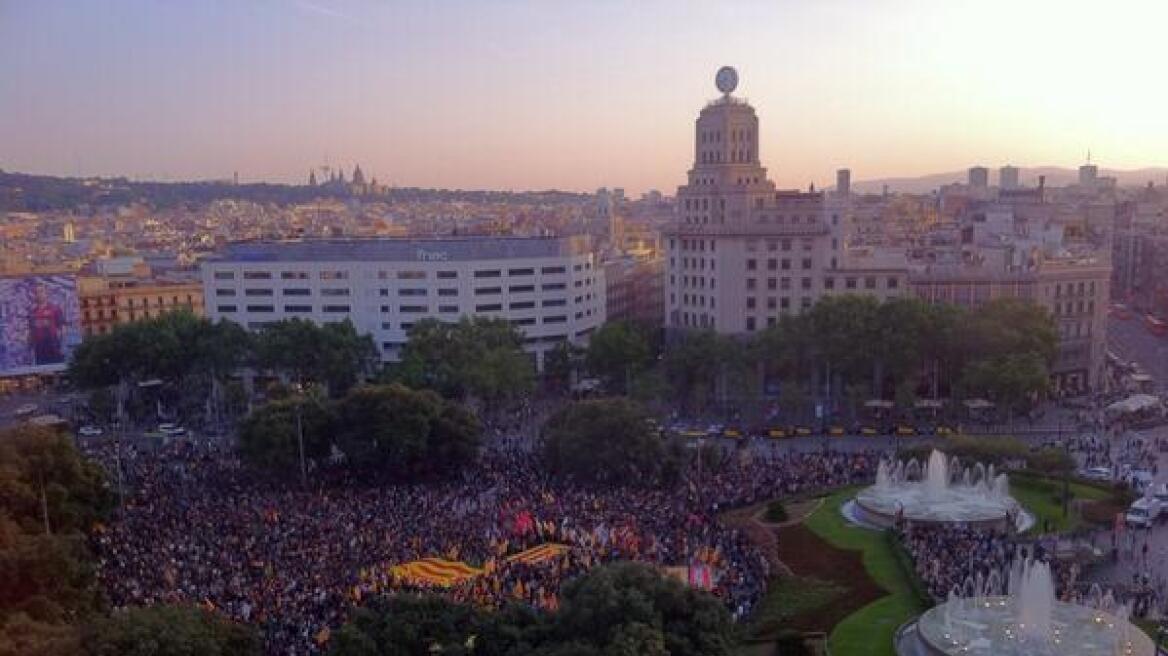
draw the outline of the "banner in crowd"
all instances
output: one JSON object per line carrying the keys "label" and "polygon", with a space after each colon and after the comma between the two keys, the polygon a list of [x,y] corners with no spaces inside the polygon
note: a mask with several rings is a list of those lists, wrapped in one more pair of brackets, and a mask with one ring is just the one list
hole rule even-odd
{"label": "banner in crowd", "polygon": [[481,575],[484,571],[464,563],[437,558],[426,558],[390,567],[390,573],[396,578],[416,584],[422,584],[443,587],[449,587],[471,578]]}
{"label": "banner in crowd", "polygon": [[571,548],[566,545],[554,543],[545,543],[515,554],[507,558],[507,562],[518,562],[526,564],[535,564],[547,561],[560,556],[568,552]]}

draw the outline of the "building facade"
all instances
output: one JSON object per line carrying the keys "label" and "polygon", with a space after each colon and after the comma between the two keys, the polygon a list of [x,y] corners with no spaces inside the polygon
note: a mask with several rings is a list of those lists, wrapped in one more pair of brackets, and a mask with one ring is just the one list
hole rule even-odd
{"label": "building facade", "polygon": [[320,323],[350,320],[359,333],[371,334],[385,362],[398,359],[412,325],[427,318],[453,322],[464,316],[498,317],[508,320],[525,335],[525,349],[532,354],[537,368],[542,368],[544,354],[563,341],[584,345],[592,332],[605,321],[605,281],[590,239],[582,237],[552,238],[473,237],[469,238],[364,239],[234,243],[201,264],[208,317],[215,319],[230,319],[253,331],[277,320],[300,318]]}
{"label": "building facade", "polygon": [[204,316],[204,300],[203,285],[197,281],[173,281],[154,279],[141,279],[122,277],[91,277],[81,276],[78,281],[83,336],[108,333],[116,325],[160,316],[166,313],[180,310],[190,312],[197,316]]}
{"label": "building facade", "polygon": [[[883,298],[904,294],[903,274],[882,275],[866,271],[845,271],[845,231],[852,200],[850,194],[778,190],[759,161],[759,121],[752,106],[727,92],[702,110],[695,124],[694,162],[685,185],[678,188],[675,221],[664,230],[666,288],[665,324],[668,329],[704,328],[727,334],[749,334],[775,324],[782,314],[797,314],[812,307],[821,296],[837,293],[873,294]],[[850,171],[836,183],[850,188]]]}
{"label": "building facade", "polygon": [[664,312],[665,291],[663,286],[664,264],[663,258],[658,254],[648,252],[641,254],[631,254],[606,261],[604,265],[606,290],[606,318],[610,321],[631,321],[653,328],[661,328]]}

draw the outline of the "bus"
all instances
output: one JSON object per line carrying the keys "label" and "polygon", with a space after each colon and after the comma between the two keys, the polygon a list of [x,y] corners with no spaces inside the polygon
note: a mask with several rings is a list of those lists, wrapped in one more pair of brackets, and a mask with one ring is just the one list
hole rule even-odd
{"label": "bus", "polygon": [[1150,314],[1145,316],[1145,324],[1148,330],[1153,334],[1159,336],[1164,336],[1168,335],[1168,323]]}

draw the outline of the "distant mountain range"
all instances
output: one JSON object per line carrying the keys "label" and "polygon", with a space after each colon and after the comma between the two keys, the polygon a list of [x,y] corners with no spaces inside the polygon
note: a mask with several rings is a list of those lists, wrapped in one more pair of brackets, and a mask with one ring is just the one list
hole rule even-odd
{"label": "distant mountain range", "polygon": [[[916,177],[895,177],[856,181],[852,183],[853,191],[864,193],[880,193],[886,184],[891,192],[920,193],[929,193],[946,184],[967,182],[967,171],[956,171],[947,173],[930,174]],[[1133,170],[1100,169],[1099,176],[1116,177],[1119,186],[1143,186],[1152,181],[1158,186],[1168,184],[1168,167],[1152,167]],[[1047,186],[1064,186],[1077,181],[1079,172],[1075,169],[1058,167],[1020,167],[1020,183],[1024,186],[1037,186],[1039,176],[1045,176]],[[997,185],[998,172],[996,168],[990,167],[990,185]]]}

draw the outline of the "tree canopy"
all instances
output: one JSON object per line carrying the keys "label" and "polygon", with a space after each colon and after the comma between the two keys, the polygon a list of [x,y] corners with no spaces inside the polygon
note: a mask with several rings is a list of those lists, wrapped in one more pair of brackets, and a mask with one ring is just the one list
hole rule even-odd
{"label": "tree canopy", "polygon": [[261,467],[286,472],[294,470],[299,464],[298,417],[303,430],[305,457],[320,462],[329,457],[334,446],[344,455],[348,464],[409,477],[453,471],[475,457],[481,430],[477,418],[460,405],[446,400],[431,390],[413,390],[398,384],[357,386],[339,399],[330,401],[321,395],[296,395],[260,406],[242,423],[240,434],[240,449],[245,459]]}
{"label": "tree canopy", "polygon": [[584,480],[611,483],[656,483],[674,471],[672,460],[678,456],[668,450],[659,430],[641,406],[625,398],[607,398],[572,402],[550,417],[543,427],[544,454],[549,465],[554,471]]}
{"label": "tree canopy", "polygon": [[208,610],[187,606],[164,606],[138,607],[116,612],[107,618],[99,619],[85,627],[82,636],[85,656],[257,656],[262,652],[259,637],[255,629],[229,620]]}
{"label": "tree canopy", "polygon": [[631,322],[623,321],[607,322],[590,337],[585,358],[586,367],[590,373],[601,378],[608,389],[629,394],[633,377],[652,364],[654,356],[649,340],[641,327]]}
{"label": "tree canopy", "polygon": [[398,380],[408,385],[433,389],[448,397],[461,398],[472,396],[490,403],[515,397],[532,389],[534,381],[534,369],[531,359],[523,350],[523,334],[503,318],[464,317],[457,323],[442,322],[436,319],[424,319],[413,326],[401,356],[401,362],[396,368]]}
{"label": "tree canopy", "polygon": [[558,613],[543,615],[524,607],[509,606],[492,613],[432,596],[400,595],[377,599],[354,613],[352,619],[332,636],[331,656],[379,656],[436,653],[470,656],[666,656],[724,656],[731,653],[735,632],[728,612],[713,595],[688,587],[645,564],[619,563],[596,568],[565,585]]}

